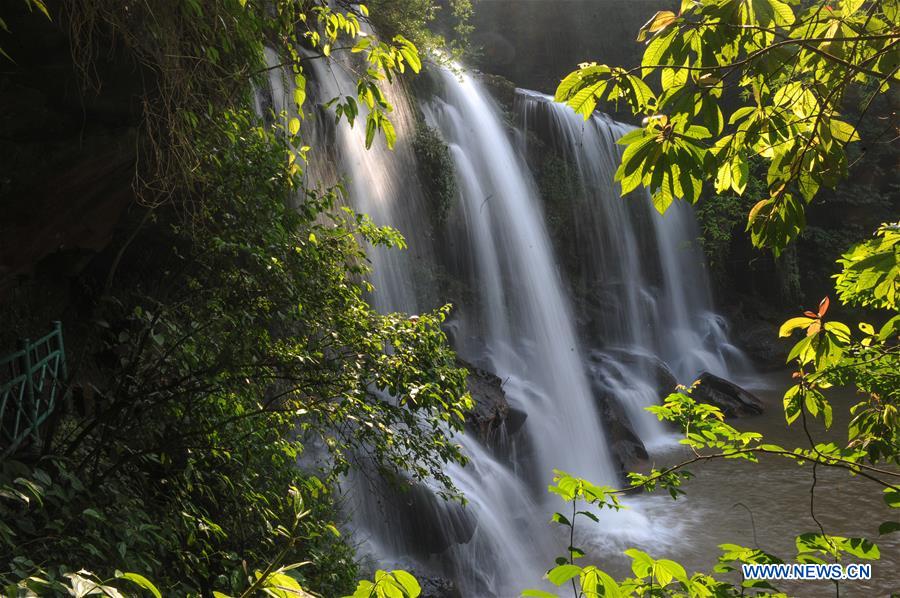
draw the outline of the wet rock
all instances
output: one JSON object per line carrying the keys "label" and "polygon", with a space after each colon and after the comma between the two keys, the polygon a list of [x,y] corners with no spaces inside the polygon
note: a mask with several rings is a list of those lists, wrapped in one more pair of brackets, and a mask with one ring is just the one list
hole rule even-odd
{"label": "wet rock", "polygon": [[402,535],[406,536],[407,543],[426,553],[438,554],[457,544],[464,544],[470,541],[477,525],[477,521],[472,512],[456,501],[442,499],[420,484],[416,484],[407,492],[401,495],[401,507],[397,513]]}
{"label": "wet rock", "polygon": [[438,576],[416,575],[422,590],[419,598],[463,598],[461,592],[451,580]]}
{"label": "wet rock", "polygon": [[469,370],[467,385],[474,402],[474,408],[466,415],[467,423],[482,439],[487,440],[505,423],[507,434],[515,434],[525,422],[527,415],[523,410],[510,406],[502,386],[503,382],[499,377],[492,373],[465,362],[460,361],[461,365]]}
{"label": "wet rock", "polygon": [[634,428],[626,412],[607,385],[604,376],[610,375],[610,369],[604,365],[611,359],[609,354],[597,351],[590,351],[587,360],[590,385],[617,469],[621,475],[642,467],[648,458],[648,454],[644,445]]}
{"label": "wet rock", "polygon": [[514,83],[502,76],[488,73],[479,73],[479,79],[486,88],[490,94],[504,110],[508,112],[512,111],[515,98],[515,93],[516,87]]}
{"label": "wet rock", "polygon": [[738,326],[735,331],[736,341],[757,366],[771,370],[783,368],[785,363],[790,344],[785,342],[777,336],[778,324],[762,321],[756,321],[744,326]]}
{"label": "wet rock", "polygon": [[643,465],[649,457],[645,447],[635,430],[623,408],[615,398],[606,392],[594,393],[609,446],[615,460],[619,473],[623,475],[629,471],[633,471]]}
{"label": "wet rock", "polygon": [[661,400],[674,392],[678,384],[676,377],[667,364],[656,356],[623,350],[610,350],[606,352],[621,363],[646,374],[653,384],[658,396]]}
{"label": "wet rock", "polygon": [[708,372],[704,372],[699,376],[697,385],[693,388],[690,394],[695,401],[712,405],[720,408],[726,417],[738,417],[761,414],[764,410],[762,401],[750,392],[731,382]]}

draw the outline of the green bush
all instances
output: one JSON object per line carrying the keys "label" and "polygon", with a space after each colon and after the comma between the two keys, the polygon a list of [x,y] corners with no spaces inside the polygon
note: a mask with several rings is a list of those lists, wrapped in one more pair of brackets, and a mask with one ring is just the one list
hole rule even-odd
{"label": "green bush", "polygon": [[456,200],[458,192],[456,182],[454,165],[447,145],[436,130],[423,122],[418,121],[413,142],[413,146],[420,170],[424,187],[432,205],[432,212],[435,223],[439,225],[444,223]]}

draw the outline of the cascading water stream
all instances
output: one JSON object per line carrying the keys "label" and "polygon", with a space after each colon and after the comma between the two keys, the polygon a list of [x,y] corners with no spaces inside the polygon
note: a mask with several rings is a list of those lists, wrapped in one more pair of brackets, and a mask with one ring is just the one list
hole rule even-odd
{"label": "cascading water stream", "polygon": [[[398,140],[393,150],[388,149],[383,138],[379,136],[369,150],[365,144],[365,114],[361,114],[355,126],[335,122],[331,112],[317,109],[304,117],[308,122],[304,128],[305,142],[316,148],[306,166],[306,179],[311,186],[325,187],[342,183],[346,189],[347,199],[357,212],[370,216],[376,224],[392,226],[401,232],[410,246],[407,250],[370,246],[366,252],[375,265],[370,276],[375,289],[369,300],[380,312],[399,311],[413,313],[436,306],[433,289],[424,276],[416,276],[422,268],[428,269],[433,262],[428,237],[422,235],[422,223],[427,217],[410,141],[415,127],[415,117],[405,90],[399,85],[384,86],[384,93],[394,107],[391,117]],[[324,102],[333,98],[356,95],[356,81],[350,68],[337,59],[330,62],[313,60],[308,63],[315,86],[310,91],[313,100]],[[278,113],[294,114],[292,77],[280,69],[270,68],[269,77],[273,106]],[[282,62],[273,52],[267,50],[266,57],[271,68]]]}
{"label": "cascading water stream", "polygon": [[[422,565],[453,579],[463,590],[478,595],[516,591],[531,572],[537,584],[545,563],[553,557],[545,537],[547,514],[536,505],[532,497],[544,495],[528,488],[507,464],[502,464],[471,435],[456,438],[472,461],[467,467],[448,464],[448,474],[468,501],[464,513],[458,505],[437,498],[439,488],[426,485],[415,486],[412,497],[396,496],[392,505],[390,491],[374,487],[362,476],[350,476],[345,499],[358,537],[379,560],[416,568]],[[422,308],[422,277],[415,274],[413,258],[425,262],[434,259],[421,232],[429,224],[421,204],[421,186],[416,177],[417,165],[408,144],[413,126],[405,93],[391,88],[392,115],[399,138],[394,151],[388,151],[381,140],[366,151],[363,127],[335,126],[325,110],[314,116],[313,126],[306,128],[310,143],[325,151],[309,165],[310,180],[330,185],[346,177],[348,199],[353,208],[372,217],[376,223],[398,227],[417,254],[413,257],[378,248],[368,253],[373,263],[374,305],[381,310],[415,311]],[[493,322],[486,337],[497,341],[491,344],[506,365],[515,361],[500,268],[512,273],[523,268],[521,261],[510,268],[507,256],[498,255],[492,221],[471,219],[477,242],[474,247],[482,275],[492,279],[482,303],[490,307],[485,320]],[[356,85],[343,69],[327,66],[323,61],[313,68],[316,98],[323,101],[352,92]],[[577,365],[578,356],[571,324],[548,321],[541,324],[543,337],[551,327],[562,328],[563,341],[571,351],[563,376],[584,378]],[[530,214],[520,235],[534,233],[538,241],[539,260],[549,281],[553,272],[547,242],[537,214]],[[483,196],[481,173],[460,170],[457,174],[464,197],[472,202]],[[283,99],[291,96],[290,82],[279,75],[271,85],[276,111],[290,107]],[[591,446],[601,459],[606,450],[596,417],[592,417]],[[551,309],[565,318],[563,298],[558,290],[550,297]],[[531,288],[527,313],[534,315],[542,300]],[[514,164],[514,154],[505,139],[507,163]],[[422,520],[412,522],[413,530],[405,520],[415,511]],[[541,279],[532,274],[525,281],[535,287]],[[607,473],[612,469],[593,469],[584,475]],[[425,553],[440,550],[440,557],[430,559]],[[520,378],[528,376],[524,366],[517,369]],[[585,384],[580,396],[590,400]],[[546,403],[547,395],[530,393]],[[579,421],[573,412],[569,424]],[[499,141],[499,126],[492,132]],[[493,190],[496,181],[483,188]],[[530,341],[537,346],[539,334]],[[550,341],[551,348],[561,344]]]}
{"label": "cascading water stream", "polygon": [[[744,365],[741,353],[728,342],[724,320],[713,312],[704,258],[697,242],[699,232],[690,206],[682,202],[673,203],[663,216],[656,211],[643,188],[625,199],[619,197],[619,187],[614,178],[623,148],[614,142],[632,128],[598,113],[586,120],[567,106],[537,92],[518,89],[514,108],[527,145],[530,133],[546,141],[573,171],[570,175],[580,189],[567,207],[574,212],[574,242],[581,250],[577,270],[573,275],[592,297],[601,297],[602,310],[614,317],[604,318],[599,336],[602,347],[618,349],[618,354],[605,353],[595,366],[602,385],[623,404],[645,444],[652,444],[666,434],[661,424],[644,409],[658,400],[657,392],[644,382],[653,378],[647,367],[648,359],[659,358],[669,366],[678,380],[690,384],[703,370],[725,377],[736,364]],[[631,354],[622,359],[621,351]]]}
{"label": "cascading water stream", "polygon": [[702,370],[721,375],[729,374],[729,356],[722,351],[729,346],[725,337],[705,339],[709,333],[707,321],[713,314],[704,257],[697,241],[699,234],[690,206],[677,201],[662,215],[657,213],[644,190],[634,192],[635,197],[619,198],[619,186],[613,179],[623,148],[614,142],[632,127],[614,121],[605,115],[595,114],[586,120],[567,106],[553,101],[550,96],[520,88],[516,98],[516,113],[526,131],[532,130],[549,137],[551,145],[575,168],[574,177],[581,187],[580,201],[571,205],[580,217],[575,221],[577,242],[588,248],[580,275],[591,281],[597,281],[604,299],[616,312],[630,316],[604,334],[604,343],[640,349],[659,356],[670,365],[680,380],[689,381]]}
{"label": "cascading water stream", "polygon": [[[535,444],[539,476],[545,481],[554,466],[601,482],[617,479],[582,362],[582,353],[545,229],[534,182],[521,159],[514,150],[493,103],[468,74],[442,71],[439,95],[425,109],[427,121],[438,129],[449,144],[461,177],[474,177],[477,185],[465,184],[460,199],[466,214],[463,232],[480,255],[473,282],[477,291],[479,329],[466,331],[465,337],[480,337],[485,355],[468,355],[477,362],[488,362],[490,370],[523,386],[521,394],[512,392],[516,384],[507,387],[507,391],[528,414],[528,428]],[[466,315],[471,306],[460,307]]]}
{"label": "cascading water stream", "polygon": [[[467,291],[457,298],[450,332],[460,357],[499,376],[509,405],[528,417],[506,451],[484,446],[473,432],[456,438],[472,461],[465,467],[450,463],[447,473],[469,501],[465,507],[439,499],[438,488],[419,483],[407,496],[378,491],[362,476],[349,477],[345,502],[363,552],[376,556],[382,566],[396,565],[449,577],[466,596],[508,596],[540,584],[541,574],[567,544],[546,522],[558,505],[544,490],[555,467],[602,484],[616,484],[618,475],[600,416],[600,401],[617,401],[624,406],[640,439],[651,443],[666,433],[642,408],[659,400],[649,371],[631,355],[692,356],[693,361],[677,362],[679,374],[700,364],[714,370],[714,359],[694,351],[704,343],[696,331],[697,315],[709,310],[705,278],[692,275],[692,258],[675,254],[693,222],[689,209],[664,222],[642,206],[630,206],[616,197],[612,176],[619,156],[613,141],[626,130],[623,125],[597,119],[577,127],[562,108],[531,92],[520,92],[519,110],[527,127],[539,116],[574,162],[587,200],[575,234],[584,243],[582,280],[597,281],[601,301],[609,307],[609,321],[600,341],[579,330],[545,224],[536,182],[510,137],[498,109],[477,81],[465,72],[438,69],[432,74],[437,92],[419,107],[426,121],[449,145],[459,196],[442,231],[432,232],[411,140],[415,126],[415,110],[401,87],[385,89],[396,109],[392,115],[398,134],[397,149],[389,152],[380,139],[371,150],[365,150],[363,127],[337,123],[325,109],[308,116],[305,139],[317,149],[307,171],[310,181],[323,186],[346,179],[348,203],[378,223],[397,227],[409,241],[409,251],[375,249],[368,253],[373,263],[374,305],[380,310],[418,311],[438,305],[433,272],[446,271]],[[667,530],[657,528],[642,515],[639,508],[602,519],[601,533],[582,540],[601,547],[611,541],[625,543],[665,539]],[[345,69],[314,61],[311,80],[318,102],[353,93],[356,85]],[[291,78],[274,69],[270,74],[271,102],[276,111],[290,110]],[[686,273],[699,291],[683,289]],[[585,351],[583,339],[603,351]]]}

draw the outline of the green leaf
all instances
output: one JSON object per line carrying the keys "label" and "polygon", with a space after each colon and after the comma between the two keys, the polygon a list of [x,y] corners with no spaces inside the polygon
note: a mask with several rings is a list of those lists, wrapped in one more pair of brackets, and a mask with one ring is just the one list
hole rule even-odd
{"label": "green leaf", "polygon": [[33,5],[37,7],[41,13],[43,13],[48,20],[52,20],[52,19],[44,1],[45,0],[27,0],[27,4],[30,6]]}
{"label": "green leaf", "polygon": [[302,75],[298,75],[294,78],[298,81],[302,81],[302,83],[295,85],[293,95],[295,104],[298,110],[300,110],[307,96],[305,87],[306,83],[305,78],[302,77]]}
{"label": "green leaf", "polygon": [[640,140],[652,137],[644,128],[635,128],[622,136],[615,141],[619,145],[628,146]]}
{"label": "green leaf", "polygon": [[840,9],[843,17],[847,17],[852,15],[859,10],[860,7],[864,4],[865,0],[840,0]]}
{"label": "green leaf", "polygon": [[557,594],[541,590],[535,589],[527,589],[522,592],[521,597],[539,598],[559,598]]}
{"label": "green leaf", "polygon": [[418,582],[413,575],[403,570],[393,570],[392,574],[397,581],[403,588],[409,598],[417,598],[421,593],[421,588]]}
{"label": "green leaf", "polygon": [[860,138],[855,128],[848,123],[835,119],[830,119],[830,129],[833,137],[844,143],[859,141]]}
{"label": "green leaf", "polygon": [[582,573],[582,568],[576,565],[570,564],[565,564],[563,565],[559,565],[550,570],[546,575],[548,580],[555,585],[559,586]]}
{"label": "green leaf", "polygon": [[589,119],[596,107],[597,101],[602,95],[608,83],[607,81],[600,81],[581,89],[574,94],[567,102],[570,107],[577,113],[582,115],[585,120]]}
{"label": "green leaf", "polygon": [[652,202],[657,211],[661,214],[665,213],[675,199],[673,193],[674,183],[672,179],[671,171],[665,171],[663,183],[657,190],[652,193]]}
{"label": "green leaf", "polygon": [[671,579],[684,583],[686,583],[688,578],[684,567],[678,563],[674,561],[666,559],[661,559],[656,561],[654,571],[658,579],[662,582],[662,574],[664,573],[666,578],[669,580],[661,585],[667,585]]}
{"label": "green leaf", "polygon": [[731,163],[731,179],[732,187],[738,195],[742,195],[744,192],[749,181],[749,162],[738,157]]}
{"label": "green leaf", "polygon": [[353,594],[351,598],[371,598],[371,597],[375,590],[375,585],[373,582],[366,580],[361,580],[358,584],[356,589]]}
{"label": "green leaf", "polygon": [[594,566],[589,566],[584,568],[580,580],[581,584],[581,588],[584,593],[586,598],[617,598],[623,595],[621,588],[611,576]]}
{"label": "green leaf", "polygon": [[374,113],[370,113],[367,117],[366,126],[365,145],[367,149],[371,148],[376,133],[377,125]]}
{"label": "green leaf", "polygon": [[382,131],[385,137],[386,142],[388,149],[393,149],[395,145],[396,141],[396,134],[395,129],[392,122],[386,118],[381,119],[381,125]]}
{"label": "green leaf", "polygon": [[394,36],[394,41],[399,44],[399,51],[401,55],[406,61],[414,73],[419,73],[422,65],[417,48],[412,42],[400,35]]}
{"label": "green leaf", "polygon": [[642,73],[645,77],[652,72],[652,68],[645,68],[664,64],[664,57],[669,49],[675,36],[671,35],[660,35],[653,38],[647,47],[643,55],[641,63],[644,68]]}
{"label": "green leaf", "polygon": [[558,512],[553,514],[551,521],[559,523],[563,525],[571,527],[571,523],[568,518]]}
{"label": "green leaf", "polygon": [[783,323],[779,330],[779,337],[789,337],[794,330],[801,329],[806,329],[816,320],[808,317],[794,317]]}
{"label": "green leaf", "polygon": [[624,554],[632,558],[632,570],[638,578],[642,578],[646,577],[651,573],[655,561],[646,553],[637,549],[632,548],[625,551]]}
{"label": "green leaf", "polygon": [[650,105],[655,98],[655,95],[649,86],[641,79],[633,75],[628,75],[626,79],[632,92],[629,96],[629,100],[635,112],[642,111]]}
{"label": "green leaf", "polygon": [[872,542],[864,538],[848,538],[840,542],[840,547],[844,552],[863,559],[870,560],[876,560],[880,558],[880,549]]}
{"label": "green leaf", "polygon": [[136,573],[127,572],[123,573],[117,574],[117,578],[126,579],[147,590],[157,598],[162,598],[160,592],[152,582],[151,582],[145,577]]}
{"label": "green leaf", "polygon": [[795,22],[795,16],[793,11],[789,5],[779,0],[768,0],[772,8],[776,24],[783,27],[791,25]]}
{"label": "green leaf", "polygon": [[297,135],[300,129],[300,119],[294,117],[289,120],[289,131],[291,135]]}

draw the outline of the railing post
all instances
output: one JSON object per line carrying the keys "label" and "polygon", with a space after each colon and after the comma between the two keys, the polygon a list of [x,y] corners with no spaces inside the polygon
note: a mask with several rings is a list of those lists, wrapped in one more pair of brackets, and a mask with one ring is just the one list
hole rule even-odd
{"label": "railing post", "polygon": [[58,340],[60,357],[61,362],[60,365],[60,371],[59,380],[67,380],[67,370],[65,356],[65,351],[63,342],[62,327],[62,322],[58,320],[52,322],[53,323]]}
{"label": "railing post", "polygon": [[20,413],[31,413],[31,421],[29,428],[37,421],[37,405],[35,399],[33,379],[30,339],[27,338],[21,341],[20,346],[23,352],[22,361],[23,359],[23,371],[25,375],[25,395],[28,404],[19,406]]}
{"label": "railing post", "polygon": [[[44,443],[40,433],[40,427],[49,417],[54,409],[58,393],[62,392],[68,376],[61,321],[52,321],[52,331],[33,344],[29,337],[18,342],[19,350],[3,359],[4,367],[9,367],[10,383],[5,383],[0,398],[0,411],[3,415],[2,433],[6,442],[5,436],[9,436],[9,445],[0,452],[0,460],[15,452],[23,440],[31,435],[33,449],[39,449]],[[10,412],[10,398],[14,400],[15,413]],[[35,380],[36,373],[39,377],[37,384]],[[54,335],[57,343],[54,348]]]}

